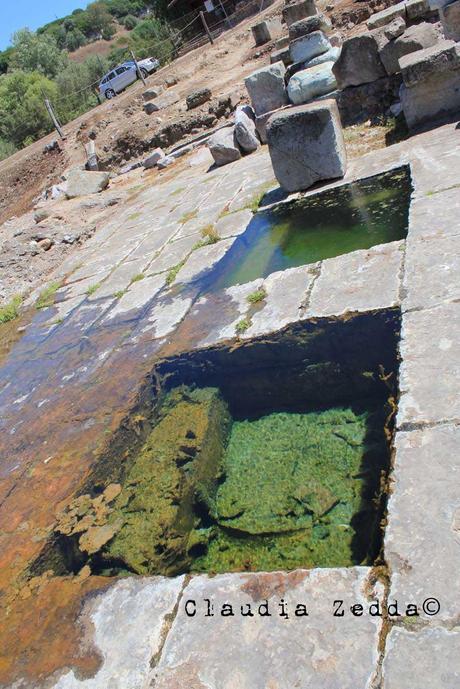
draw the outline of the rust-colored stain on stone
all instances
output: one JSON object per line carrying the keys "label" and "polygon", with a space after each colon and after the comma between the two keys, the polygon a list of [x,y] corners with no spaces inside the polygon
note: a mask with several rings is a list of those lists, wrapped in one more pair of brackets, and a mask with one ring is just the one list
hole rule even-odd
{"label": "rust-colored stain on stone", "polygon": [[309,577],[309,570],[296,570],[289,573],[278,572],[254,574],[247,578],[246,583],[241,586],[241,590],[251,596],[254,601],[269,599],[274,596],[281,597],[289,590],[293,589],[300,585],[303,581]]}

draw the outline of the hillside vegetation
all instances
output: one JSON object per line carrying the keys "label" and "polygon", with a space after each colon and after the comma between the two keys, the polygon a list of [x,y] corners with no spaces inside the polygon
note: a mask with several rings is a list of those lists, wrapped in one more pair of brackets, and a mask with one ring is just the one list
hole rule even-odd
{"label": "hillside vegetation", "polygon": [[[166,0],[100,0],[89,4],[86,9],[76,9],[69,15],[45,25],[34,32],[26,28],[18,30],[12,37],[12,45],[0,54],[0,160],[51,131],[51,122],[44,104],[44,98],[49,98],[63,125],[98,104],[97,87],[100,77],[116,64],[129,57],[129,49],[133,49],[140,58],[152,54],[164,64],[173,57],[178,37],[166,16]],[[70,60],[71,53],[82,47],[101,40],[113,42],[108,54],[91,54],[82,61]],[[113,41],[114,36],[122,30],[121,35]]]}

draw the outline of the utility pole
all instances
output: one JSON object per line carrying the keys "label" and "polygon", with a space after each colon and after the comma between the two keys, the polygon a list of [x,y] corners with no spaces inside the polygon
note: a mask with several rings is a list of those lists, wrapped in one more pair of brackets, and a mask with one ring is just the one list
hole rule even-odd
{"label": "utility pole", "polygon": [[130,53],[135,64],[138,76],[140,77],[145,87],[146,84],[146,81],[142,72],[140,69],[134,53],[131,49]]}
{"label": "utility pole", "polygon": [[211,44],[215,44],[214,43],[213,39],[206,22],[203,11],[200,11],[200,17],[203,24],[205,30],[208,36],[209,40]]}
{"label": "utility pole", "polygon": [[55,128],[61,138],[61,139],[65,139],[61,126],[53,110],[50,102],[48,98],[44,98],[45,105],[47,109],[52,121]]}

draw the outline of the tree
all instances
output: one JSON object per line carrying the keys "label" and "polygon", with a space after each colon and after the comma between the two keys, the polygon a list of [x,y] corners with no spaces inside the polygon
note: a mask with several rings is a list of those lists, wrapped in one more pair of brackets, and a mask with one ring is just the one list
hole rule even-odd
{"label": "tree", "polygon": [[126,29],[130,31],[135,28],[135,27],[138,23],[138,19],[133,15],[129,14],[123,20],[123,24]]}
{"label": "tree", "polygon": [[18,147],[26,145],[48,133],[52,128],[49,116],[44,104],[44,96],[55,100],[57,96],[57,88],[53,82],[38,72],[26,72],[17,70],[0,77],[0,139],[10,142]]}
{"label": "tree", "polygon": [[38,72],[46,77],[53,78],[63,69],[67,62],[67,56],[60,49],[55,38],[47,32],[40,35],[30,31],[27,27],[16,32],[13,36],[13,52],[10,63],[12,68],[30,72]]}
{"label": "tree", "polygon": [[171,60],[174,53],[174,41],[169,27],[158,19],[153,18],[140,21],[132,31],[129,38],[129,42],[130,46],[140,58],[149,56],[150,55],[157,58],[163,63]]}
{"label": "tree", "polygon": [[104,2],[99,1],[89,4],[84,12],[79,14],[74,17],[75,25],[79,29],[88,37],[89,37],[95,34],[108,34],[115,29],[113,22],[112,17],[108,11],[107,6]]}

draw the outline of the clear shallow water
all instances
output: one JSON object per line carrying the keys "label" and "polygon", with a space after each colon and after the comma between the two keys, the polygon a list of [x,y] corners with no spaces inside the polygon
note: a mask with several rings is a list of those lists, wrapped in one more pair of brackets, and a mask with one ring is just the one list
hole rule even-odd
{"label": "clear shallow water", "polygon": [[244,234],[239,237],[225,258],[217,267],[211,279],[212,290],[219,289],[265,277],[274,272],[311,263],[361,249],[367,249],[376,245],[403,239],[407,235],[410,198],[412,190],[409,169],[405,167],[287,204],[282,204],[271,210],[257,212]]}

